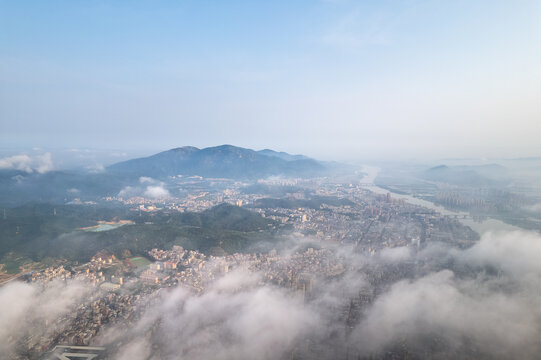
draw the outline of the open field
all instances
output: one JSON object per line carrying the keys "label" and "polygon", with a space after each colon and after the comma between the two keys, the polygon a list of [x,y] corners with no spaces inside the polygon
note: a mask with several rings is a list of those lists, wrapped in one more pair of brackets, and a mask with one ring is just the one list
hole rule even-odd
{"label": "open field", "polygon": [[147,259],[143,257],[134,257],[129,259],[129,262],[134,265],[138,268],[144,267],[149,265],[151,262]]}

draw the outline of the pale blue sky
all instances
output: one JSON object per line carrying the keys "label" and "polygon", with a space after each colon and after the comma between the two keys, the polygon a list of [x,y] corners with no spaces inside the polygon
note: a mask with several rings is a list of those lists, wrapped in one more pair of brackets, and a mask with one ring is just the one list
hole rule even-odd
{"label": "pale blue sky", "polygon": [[227,143],[259,149],[272,148],[330,159],[439,156],[446,157],[508,157],[541,155],[541,1],[490,1],[201,1],[0,1],[0,141],[3,147],[81,147],[158,150],[184,145],[209,146]]}

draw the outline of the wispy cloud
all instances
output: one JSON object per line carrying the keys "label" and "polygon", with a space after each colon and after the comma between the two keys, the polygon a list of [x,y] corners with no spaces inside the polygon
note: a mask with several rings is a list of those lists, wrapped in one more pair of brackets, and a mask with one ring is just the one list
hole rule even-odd
{"label": "wispy cloud", "polygon": [[105,167],[100,163],[96,163],[86,166],[86,169],[91,173],[100,173],[105,171]]}
{"label": "wispy cloud", "polygon": [[[494,358],[537,358],[540,350],[538,339],[541,334],[540,318],[541,283],[538,278],[541,271],[538,259],[541,254],[540,238],[538,234],[522,232],[485,234],[480,242],[466,250],[449,249],[444,246],[432,246],[418,254],[417,259],[436,262],[448,259],[456,264],[453,269],[436,269],[414,280],[402,280],[392,285],[388,291],[380,295],[366,314],[366,318],[358,325],[353,335],[359,341],[356,345],[363,354],[377,353],[398,343],[407,343],[408,350],[412,353],[422,354],[430,344],[440,343],[433,350],[432,356],[448,358],[451,353],[463,359],[474,351],[481,357]],[[487,273],[487,269],[494,269],[497,275]]]}
{"label": "wispy cloud", "polygon": [[142,196],[147,198],[156,199],[161,199],[168,198],[171,196],[169,192],[166,188],[164,183],[158,180],[154,179],[150,177],[140,177],[139,180],[140,186],[126,186],[117,194],[121,197],[127,197]]}
{"label": "wispy cloud", "polygon": [[0,353],[9,359],[16,350],[17,343],[25,341],[27,345],[35,345],[43,337],[51,336],[57,329],[56,325],[58,320],[75,310],[75,306],[85,299],[93,289],[88,286],[76,281],[62,282],[53,281],[44,287],[34,284],[14,282],[0,288],[0,306],[3,310],[0,314]]}
{"label": "wispy cloud", "polygon": [[390,42],[391,36],[389,25],[384,18],[377,17],[369,19],[364,18],[366,15],[358,8],[352,10],[343,16],[334,24],[327,31],[321,38],[322,43],[327,45],[350,48],[356,48],[365,45],[370,45],[385,44]]}
{"label": "wispy cloud", "polygon": [[396,5],[391,7],[380,4],[377,6],[372,6],[368,4],[351,3],[342,1],[331,1],[327,4],[335,8],[339,8],[342,12],[331,24],[329,24],[320,39],[323,44],[333,46],[344,48],[357,48],[372,45],[387,45],[392,43],[396,40],[396,35],[400,30],[398,29],[406,20],[419,3],[417,2],[405,2],[396,7]]}
{"label": "wispy cloud", "polygon": [[166,198],[170,197],[170,195],[169,191],[162,186],[147,186],[145,191],[144,194],[145,197],[154,198],[152,199]]}
{"label": "wispy cloud", "polygon": [[[113,359],[175,359],[180,356],[192,359],[272,359],[293,357],[326,359],[368,357],[379,358],[397,346],[407,349],[412,358],[509,358],[536,359],[541,349],[541,267],[537,260],[541,255],[540,236],[534,233],[510,232],[486,235],[471,248],[462,250],[434,244],[417,253],[407,248],[398,248],[368,257],[350,251],[342,254],[346,270],[341,276],[326,280],[315,278],[311,301],[306,302],[285,288],[262,283],[262,274],[250,272],[240,268],[209,281],[204,292],[196,294],[181,286],[159,291],[148,303],[140,299],[141,316],[127,326],[119,322],[106,327],[94,341],[111,349]],[[0,312],[0,352],[7,355],[14,350],[13,344],[30,333],[37,336],[54,331],[54,327],[40,325],[65,315],[95,290],[89,285],[85,287],[75,282],[49,283],[43,288],[36,285],[16,283],[0,288],[0,306],[11,311]],[[381,265],[393,267],[400,263],[415,264],[418,270],[416,278],[402,278],[380,290],[372,303],[363,309],[361,319],[348,330],[344,329],[343,310],[348,308],[349,301],[372,286],[361,270],[371,265],[382,271]]]}
{"label": "wispy cloud", "polygon": [[53,170],[53,165],[52,158],[50,153],[46,153],[41,155],[31,156],[24,154],[11,156],[9,157],[0,158],[0,169],[6,169],[23,171],[29,173],[36,172],[42,174],[47,172]]}
{"label": "wispy cloud", "polygon": [[[163,294],[155,306],[149,308],[139,322],[126,331],[118,331],[118,328],[113,328],[103,335],[103,341],[108,342],[123,339],[123,345],[116,356],[117,359],[146,359],[148,350],[152,348],[152,343],[160,345],[160,358],[169,359],[176,358],[180,355],[192,359],[248,359],[256,357],[260,359],[273,359],[282,358],[291,351],[298,337],[310,332],[317,323],[318,316],[308,308],[304,307],[300,298],[289,296],[285,290],[274,287],[258,287],[259,276],[242,271],[237,271],[228,274],[211,285],[207,291],[199,296],[193,294],[182,286]],[[155,336],[149,340],[145,335],[152,324],[157,324]],[[143,353],[134,353],[133,348],[143,349]]]}

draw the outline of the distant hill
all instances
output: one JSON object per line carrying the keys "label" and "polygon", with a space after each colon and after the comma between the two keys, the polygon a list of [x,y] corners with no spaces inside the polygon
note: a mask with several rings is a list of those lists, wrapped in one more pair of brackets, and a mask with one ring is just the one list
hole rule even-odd
{"label": "distant hill", "polygon": [[116,174],[100,173],[92,173],[68,170],[64,171],[53,171],[42,174],[36,173],[29,174],[23,171],[9,170],[0,170],[0,206],[15,206],[35,201],[40,202],[65,203],[68,201],[82,196],[87,198],[92,197],[112,196],[117,194],[125,186],[130,184],[129,179],[125,179]]}
{"label": "distant hill", "polygon": [[259,151],[228,145],[200,149],[193,147],[182,147],[169,150],[144,158],[137,158],[112,165],[107,168],[109,173],[136,176],[149,176],[157,178],[181,174],[187,176],[197,175],[207,177],[242,179],[252,179],[278,175],[308,177],[320,175],[326,171],[326,166],[319,162],[301,155],[292,155],[267,149]]}
{"label": "distant hill", "polygon": [[487,164],[489,165],[471,166],[452,166],[440,165],[429,169],[421,173],[420,177],[427,180],[465,186],[484,186],[501,185],[509,181],[507,168],[497,164]]}
{"label": "distant hill", "polygon": [[105,196],[114,196],[127,186],[137,186],[142,175],[166,181],[167,176],[178,175],[190,176],[197,175],[207,178],[227,178],[237,180],[253,180],[270,176],[311,177],[324,175],[330,172],[336,172],[338,167],[332,163],[325,163],[300,155],[292,155],[267,149],[258,151],[227,145],[201,149],[188,146],[165,151],[149,157],[133,159],[115,164],[100,172],[91,172],[78,169],[50,171],[44,174],[5,169],[0,169],[0,206],[17,206],[34,201],[64,204],[77,198],[84,200],[95,200]]}
{"label": "distant hill", "polygon": [[256,151],[260,154],[268,156],[275,157],[288,161],[307,160],[311,159],[310,158],[303,155],[292,155],[285,152],[277,152],[273,150],[267,149],[263,149],[265,150]]}

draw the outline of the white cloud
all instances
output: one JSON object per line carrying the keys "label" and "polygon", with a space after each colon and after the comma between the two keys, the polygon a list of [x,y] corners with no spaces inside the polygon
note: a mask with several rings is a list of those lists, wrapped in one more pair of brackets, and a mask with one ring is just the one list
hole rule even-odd
{"label": "white cloud", "polygon": [[291,296],[284,289],[267,286],[257,286],[258,276],[237,270],[216,281],[202,294],[196,295],[181,286],[169,292],[162,292],[161,298],[148,310],[138,323],[123,331],[113,328],[103,335],[103,340],[107,342],[115,341],[121,338],[129,338],[119,350],[116,359],[147,359],[144,351],[140,353],[134,352],[133,348],[150,349],[146,332],[150,326],[155,326],[155,336],[150,340],[159,346],[159,359],[174,359],[180,357],[194,359],[273,359],[282,358],[292,352],[295,342],[302,336],[312,331],[318,320],[318,316],[305,306],[300,298]]}
{"label": "white cloud", "polygon": [[166,198],[170,196],[170,195],[169,191],[162,186],[147,186],[145,192],[144,191],[144,196],[156,199],[161,198]]}
{"label": "white cloud", "polygon": [[[451,250],[439,247],[422,252],[420,256],[428,262],[444,258],[452,259],[458,269],[456,274],[448,269],[432,272],[414,280],[403,280],[396,283],[386,292],[377,298],[352,336],[358,341],[356,347],[361,354],[378,353],[396,344],[405,344],[411,353],[422,354],[432,344],[441,344],[431,350],[431,357],[462,358],[475,353],[490,358],[517,358],[530,359],[537,358],[541,347],[538,340],[541,336],[541,266],[538,261],[541,256],[541,238],[538,234],[523,232],[485,234],[477,244],[466,250]],[[498,275],[486,274],[486,266],[493,267]]]}
{"label": "white cloud", "polygon": [[118,194],[119,197],[127,198],[140,195],[140,189],[131,186],[127,186],[120,190],[120,191]]}
{"label": "white cloud", "polygon": [[119,192],[118,196],[126,198],[128,197],[141,196],[154,199],[161,199],[170,197],[169,191],[165,188],[165,184],[162,182],[149,177],[140,177],[139,182],[141,184],[149,184],[146,186],[126,186]]}
{"label": "white cloud", "polygon": [[105,171],[105,166],[104,168],[103,164],[98,163],[94,163],[94,164],[87,166],[86,169],[91,173],[100,173]]}
{"label": "white cloud", "polygon": [[50,153],[46,153],[41,155],[37,155],[33,157],[31,157],[25,154],[11,156],[0,159],[0,169],[7,169],[23,171],[29,173],[37,172],[41,174],[53,170],[53,165],[51,155]]}
{"label": "white cloud", "polygon": [[139,182],[142,184],[146,183],[150,183],[151,184],[156,183],[156,180],[152,179],[154,178],[148,177],[143,176],[139,178]]}
{"label": "white cloud", "polygon": [[411,253],[410,248],[406,247],[397,247],[395,248],[386,248],[379,252],[379,258],[384,261],[391,262],[395,262],[404,261],[410,258],[411,257]]}
{"label": "white cloud", "polygon": [[[536,359],[541,349],[541,268],[536,260],[541,257],[541,235],[524,232],[486,234],[474,247],[463,250],[431,245],[417,254],[405,248],[389,249],[369,258],[352,252],[342,254],[346,271],[339,277],[328,280],[315,278],[311,300],[306,303],[288,288],[262,284],[260,274],[238,269],[206,283],[204,292],[196,295],[182,286],[160,290],[136,306],[144,310],[130,326],[115,324],[104,328],[95,342],[111,349],[113,358],[135,360],[152,358],[175,359],[180,356],[192,359],[265,359],[288,358],[295,354],[302,358],[335,358],[379,356],[398,346],[406,349],[412,358],[509,358]],[[51,321],[67,313],[87,292],[75,283],[65,285],[53,283],[42,288],[35,285],[16,283],[0,288],[0,307],[11,311],[0,312],[0,352],[9,354],[13,349],[7,339],[12,335],[16,341],[29,331],[38,336],[51,329],[39,325],[43,320]],[[387,284],[380,288],[373,303],[363,309],[359,323],[348,325],[349,336],[344,323],[350,299],[371,286],[363,271],[373,265],[379,274],[385,275],[385,267],[389,266],[394,277],[400,261],[419,260],[417,276]],[[453,263],[439,268],[440,263]],[[423,268],[420,263],[433,264]]]}
{"label": "white cloud", "polygon": [[55,325],[57,320],[75,310],[74,306],[87,297],[92,288],[75,281],[65,283],[55,281],[44,287],[39,285],[16,282],[11,283],[0,288],[0,312],[0,353],[9,358],[15,350],[16,344],[28,338],[28,344],[36,344],[42,336],[50,336],[56,329]]}
{"label": "white cloud", "polygon": [[478,243],[464,253],[463,261],[483,266],[487,265],[499,268],[511,275],[522,276],[532,273],[541,275],[541,239],[538,234],[533,232],[515,231],[516,232],[494,233],[486,233]]}
{"label": "white cloud", "polygon": [[541,203],[536,203],[536,204],[524,207],[526,208],[524,209],[534,212],[540,212],[541,210]]}

